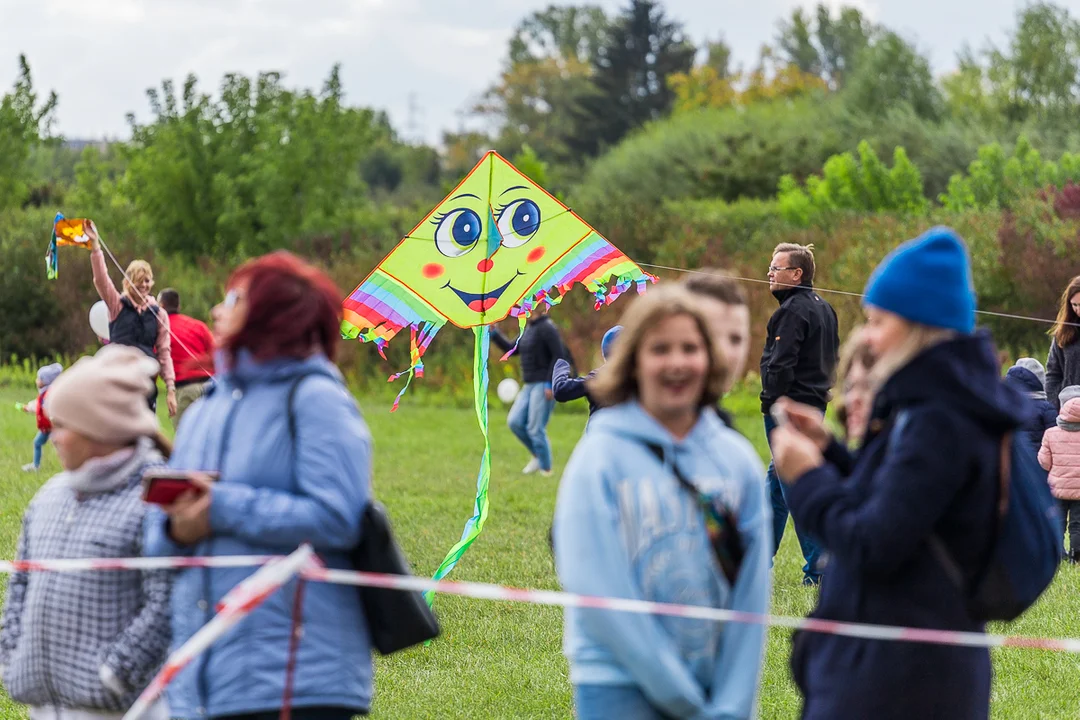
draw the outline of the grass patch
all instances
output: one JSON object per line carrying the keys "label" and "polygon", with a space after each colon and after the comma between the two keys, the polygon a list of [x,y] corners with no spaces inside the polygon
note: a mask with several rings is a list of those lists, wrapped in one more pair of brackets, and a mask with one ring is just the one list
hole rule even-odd
{"label": "grass patch", "polygon": [[[381,720],[428,717],[567,718],[572,714],[566,662],[561,653],[562,620],[558,609],[440,596],[435,603],[445,634],[429,648],[419,648],[377,661],[374,719]],[[361,403],[375,439],[375,493],[388,507],[398,536],[417,573],[430,574],[459,536],[471,509],[482,442],[472,410],[437,408],[406,401],[401,411],[391,417],[387,400],[381,397]],[[452,574],[451,578],[547,589],[558,587],[546,538],[554,507],[559,474],[584,427],[586,415],[557,408],[550,426],[557,471],[551,479],[519,474],[528,457],[504,425],[505,407],[494,400],[491,411],[493,449],[490,517],[485,530]],[[1072,682],[1080,667],[1080,656],[1008,648],[994,652],[993,718],[1074,718],[1080,705],[1080,685]],[[23,510],[41,482],[60,470],[53,449],[47,448],[41,474],[23,474],[19,467],[31,459],[34,418],[14,410],[13,403],[33,398],[33,386],[0,382],[0,558],[12,558]],[[1039,605],[1005,631],[1042,636],[1080,636],[1080,569],[1065,568]],[[762,719],[797,718],[801,703],[787,667],[791,633],[774,629],[769,632],[760,703]],[[803,615],[812,608],[816,591],[800,586],[802,559],[789,526],[774,572],[773,613]],[[765,455],[763,428],[753,387],[739,391],[727,402],[739,427]],[[0,697],[0,718],[26,718],[24,709]]]}

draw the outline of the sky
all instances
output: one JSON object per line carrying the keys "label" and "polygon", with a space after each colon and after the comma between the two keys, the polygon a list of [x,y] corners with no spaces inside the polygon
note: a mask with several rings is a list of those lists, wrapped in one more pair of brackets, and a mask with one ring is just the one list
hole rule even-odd
{"label": "sky", "polygon": [[[436,143],[443,132],[475,124],[464,113],[498,76],[514,26],[524,17],[551,4],[551,0],[0,0],[0,92],[9,89],[17,76],[17,54],[27,54],[37,89],[59,93],[56,131],[69,138],[127,138],[127,113],[146,121],[150,114],[145,92],[170,77],[179,89],[190,72],[198,76],[202,92],[215,91],[226,72],[253,74],[267,70],[282,71],[288,86],[319,88],[334,64],[339,62],[348,103],[387,110],[395,127],[407,139]],[[1025,0],[847,0],[873,19],[900,33],[930,57],[935,73],[954,69],[956,53],[966,43],[977,49],[1003,42]],[[681,22],[695,43],[722,38],[732,47],[736,64],[752,65],[760,45],[776,37],[776,21],[798,6],[813,7],[817,0],[664,0],[668,15]],[[592,0],[614,14],[627,0]],[[1080,11],[1080,0],[1057,0],[1074,11]]]}

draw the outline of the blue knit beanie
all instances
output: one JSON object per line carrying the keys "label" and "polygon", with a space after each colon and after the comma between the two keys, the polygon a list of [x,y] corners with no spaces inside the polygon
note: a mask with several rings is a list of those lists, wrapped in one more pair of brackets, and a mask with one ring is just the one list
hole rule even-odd
{"label": "blue knit beanie", "polygon": [[970,334],[974,331],[976,301],[969,259],[964,243],[954,231],[945,227],[935,227],[921,236],[900,245],[880,263],[871,276],[865,291],[864,304],[893,313],[911,322],[938,328],[950,329],[963,334]]}
{"label": "blue knit beanie", "polygon": [[622,330],[622,325],[616,325],[609,329],[603,336],[601,344],[601,349],[602,355],[605,361],[609,357],[611,350],[616,339]]}

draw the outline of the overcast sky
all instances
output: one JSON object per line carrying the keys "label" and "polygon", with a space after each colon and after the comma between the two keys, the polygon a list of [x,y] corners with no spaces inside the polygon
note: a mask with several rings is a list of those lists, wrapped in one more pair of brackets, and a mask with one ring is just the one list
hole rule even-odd
{"label": "overcast sky", "polygon": [[[289,86],[319,87],[333,64],[340,61],[348,102],[387,110],[400,132],[435,143],[443,130],[459,127],[460,114],[498,75],[512,29],[522,17],[549,4],[551,0],[0,0],[0,90],[7,91],[16,77],[18,52],[28,55],[37,88],[59,92],[58,131],[70,138],[127,137],[126,112],[145,120],[149,114],[145,90],[171,77],[180,87],[188,73],[195,72],[204,91],[215,89],[226,72],[282,71]],[[1000,45],[1024,0],[849,0],[875,20],[898,31],[930,56],[936,73],[954,68],[956,52],[966,41],[978,49],[990,41]],[[721,37],[733,47],[736,63],[753,63],[761,43],[774,39],[776,20],[798,5],[813,6],[817,0],[664,0],[669,15],[682,22],[696,43]],[[607,10],[616,11],[626,0],[597,0]],[[1057,0],[1075,11],[1080,9],[1080,0]]]}

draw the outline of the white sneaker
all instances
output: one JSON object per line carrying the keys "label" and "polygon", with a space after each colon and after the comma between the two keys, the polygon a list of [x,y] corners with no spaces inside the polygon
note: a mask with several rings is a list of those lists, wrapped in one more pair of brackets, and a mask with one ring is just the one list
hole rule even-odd
{"label": "white sneaker", "polygon": [[540,465],[538,460],[536,457],[532,457],[528,464],[523,468],[522,473],[525,474],[531,474],[540,470]]}
{"label": "white sneaker", "polygon": [[552,470],[541,470],[540,469],[539,474],[544,477],[548,477],[552,476],[553,472]]}
{"label": "white sneaker", "polygon": [[27,465],[22,466],[22,470],[25,472],[38,472],[40,468],[32,463],[25,464]]}

